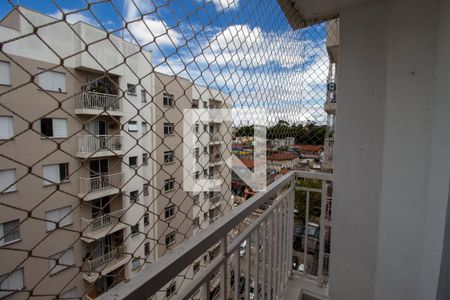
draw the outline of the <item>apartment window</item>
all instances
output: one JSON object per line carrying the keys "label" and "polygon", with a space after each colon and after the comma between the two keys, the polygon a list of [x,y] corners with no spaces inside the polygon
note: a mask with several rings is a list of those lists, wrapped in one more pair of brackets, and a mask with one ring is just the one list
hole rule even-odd
{"label": "apartment window", "polygon": [[171,218],[175,216],[175,205],[172,205],[165,208],[165,218],[166,220]]}
{"label": "apartment window", "polygon": [[199,271],[200,267],[200,262],[195,262],[193,266],[193,273],[195,274]]}
{"label": "apartment window", "polygon": [[198,204],[199,202],[199,196],[200,196],[198,193],[197,195],[193,195],[193,200],[194,204]]}
{"label": "apartment window", "polygon": [[145,90],[143,88],[141,91],[141,103],[147,103],[147,99],[146,95],[147,95]]}
{"label": "apartment window", "polygon": [[206,132],[208,131],[208,126],[209,125],[205,124],[203,126],[203,131]]}
{"label": "apartment window", "polygon": [[175,186],[175,180],[173,179],[169,179],[165,180],[165,183],[164,188],[165,192],[168,192],[174,190]]}
{"label": "apartment window", "polygon": [[200,176],[200,172],[198,171],[194,172],[194,175],[193,176],[195,180],[198,180]]}
{"label": "apartment window", "polygon": [[138,157],[136,156],[133,156],[129,157],[129,167],[134,168],[136,168],[138,165]]}
{"label": "apartment window", "polygon": [[19,219],[7,222],[0,224],[0,245],[4,245],[15,242],[21,240],[19,223]]}
{"label": "apartment window", "polygon": [[14,169],[11,169],[7,170],[0,170],[0,193],[6,193],[13,192],[17,190],[15,185],[16,179],[16,170]]}
{"label": "apartment window", "polygon": [[131,191],[130,194],[130,203],[134,203],[138,202],[139,192],[140,191],[135,190],[137,191]]}
{"label": "apartment window", "polygon": [[137,121],[128,121],[128,131],[131,132],[138,132],[138,128]]}
{"label": "apartment window", "polygon": [[149,219],[149,214],[148,212],[143,215],[143,220],[144,226],[146,226],[150,224]]}
{"label": "apartment window", "polygon": [[192,99],[192,108],[198,108],[199,106],[199,100],[194,99],[193,101]]}
{"label": "apartment window", "polygon": [[40,127],[42,136],[57,138],[64,138],[68,136],[68,130],[67,119],[63,118],[42,118],[40,121]]}
{"label": "apartment window", "polygon": [[194,228],[198,228],[199,226],[199,217],[195,217],[197,218],[194,218],[193,223]]}
{"label": "apartment window", "polygon": [[42,89],[47,91],[62,92],[66,92],[66,82],[65,73],[54,71],[47,71],[43,69],[38,69],[38,72],[45,72],[40,74],[36,77],[37,79],[37,83],[40,87]]}
{"label": "apartment window", "polygon": [[175,294],[176,290],[176,282],[173,282],[166,290],[166,297],[170,297]]}
{"label": "apartment window", "polygon": [[194,156],[197,160],[199,157],[200,153],[199,152],[199,148],[194,148]]}
{"label": "apartment window", "polygon": [[6,61],[0,61],[0,85],[11,85],[11,76],[10,67],[10,63]]}
{"label": "apartment window", "polygon": [[143,122],[141,123],[142,131],[143,136],[145,133],[147,133],[148,129],[148,125],[147,122]]}
{"label": "apartment window", "polygon": [[49,259],[50,275],[52,275],[58,273],[66,269],[70,266],[75,264],[74,257],[74,252],[73,248],[69,248],[69,249],[63,252],[58,253],[49,257]]}
{"label": "apartment window", "polygon": [[128,83],[127,86],[127,94],[131,95],[135,95],[133,96],[137,95],[136,92],[136,85],[135,85]]}
{"label": "apartment window", "polygon": [[203,218],[204,216],[204,220],[207,220],[208,218],[208,214],[209,213],[205,212]]}
{"label": "apartment window", "polygon": [[21,268],[14,271],[10,274],[7,274],[0,276],[0,290],[8,290],[6,291],[0,291],[0,298],[3,298],[13,293],[13,291],[16,291],[24,289],[24,283],[23,268]]}
{"label": "apartment window", "polygon": [[174,96],[171,94],[164,93],[163,96],[163,106],[172,107],[174,106]]}
{"label": "apartment window", "polygon": [[174,124],[172,123],[164,123],[164,135],[173,135],[174,133]]}
{"label": "apartment window", "polygon": [[144,196],[148,196],[149,194],[149,185],[150,184],[147,183],[143,184],[143,194]]}
{"label": "apartment window", "polygon": [[142,156],[143,165],[148,165],[148,160],[149,156],[148,153],[143,153]]}
{"label": "apartment window", "polygon": [[63,293],[59,296],[59,299],[78,299],[77,294],[77,288],[75,287]]}
{"label": "apartment window", "polygon": [[208,154],[208,148],[209,147],[205,146],[203,148],[203,153],[204,153]]}
{"label": "apartment window", "polygon": [[164,163],[166,164],[173,163],[174,161],[174,152],[172,151],[165,151],[164,154]]}
{"label": "apartment window", "polygon": [[138,223],[133,226],[131,226],[131,235],[134,236],[138,234],[139,232],[139,223]]}
{"label": "apartment window", "polygon": [[53,210],[47,211],[45,214],[45,218],[50,222],[46,222],[47,231],[51,231],[56,229],[56,223],[58,223],[60,228],[61,227],[67,226],[71,224],[72,224],[72,219],[71,212],[72,208],[71,206],[68,206],[60,208]]}
{"label": "apartment window", "polygon": [[206,101],[202,101],[203,103],[203,108],[208,108],[207,102]]}
{"label": "apartment window", "polygon": [[198,123],[195,123],[194,125],[193,132],[195,133],[199,133],[199,129],[200,127]]}
{"label": "apartment window", "polygon": [[12,138],[14,136],[13,127],[13,117],[9,116],[0,116],[0,140],[4,140]]}
{"label": "apartment window", "polygon": [[147,256],[150,254],[150,243],[148,242],[147,241],[144,245],[144,255]]}
{"label": "apartment window", "polygon": [[165,245],[168,246],[173,244],[174,242],[175,244],[175,237],[176,231],[173,231],[171,232],[165,236]]}
{"label": "apartment window", "polygon": [[69,180],[69,164],[67,163],[60,163],[62,164],[57,164],[47,165],[43,166],[43,170],[44,184],[45,185],[57,184]]}
{"label": "apartment window", "polygon": [[206,177],[208,176],[208,170],[207,169],[203,169],[203,176]]}

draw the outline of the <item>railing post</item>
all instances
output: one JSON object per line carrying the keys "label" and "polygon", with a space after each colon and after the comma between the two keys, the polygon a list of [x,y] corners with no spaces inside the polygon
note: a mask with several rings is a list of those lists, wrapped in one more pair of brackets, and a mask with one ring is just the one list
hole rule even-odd
{"label": "railing post", "polygon": [[239,246],[234,253],[235,258],[234,263],[234,299],[239,299],[240,291],[240,251]]}
{"label": "railing post", "polygon": [[266,273],[268,269],[266,265],[266,259],[267,253],[266,255],[267,249],[267,218],[263,220],[262,239],[263,252],[262,255],[262,280],[261,293],[261,297],[262,299],[266,299],[265,292],[266,294]]}
{"label": "railing post", "polygon": [[227,281],[228,283],[227,276],[227,235],[225,235],[221,243],[221,251],[223,255],[225,258],[222,264],[221,277],[220,289],[221,291],[221,298],[222,300],[226,300],[227,298]]}
{"label": "railing post", "polygon": [[304,236],[303,263],[304,261],[304,275],[306,276],[308,271],[307,269],[307,265],[308,245],[308,233],[309,213],[310,191],[306,191],[306,200],[305,217]]}
{"label": "railing post", "polygon": [[260,237],[260,228],[259,223],[256,230],[255,244],[256,244],[255,248],[256,254],[255,258],[256,260],[255,266],[254,291],[254,299],[257,300],[259,299],[259,261]]}
{"label": "railing post", "polygon": [[247,237],[246,241],[246,245],[245,264],[245,300],[249,300],[250,284],[251,279],[250,276],[251,253],[251,234]]}
{"label": "railing post", "polygon": [[323,282],[323,272],[324,256],[324,252],[325,232],[325,216],[326,212],[327,192],[327,184],[325,180],[322,180],[321,206],[320,222],[320,226],[319,249],[319,255],[318,278],[318,286],[322,286]]}

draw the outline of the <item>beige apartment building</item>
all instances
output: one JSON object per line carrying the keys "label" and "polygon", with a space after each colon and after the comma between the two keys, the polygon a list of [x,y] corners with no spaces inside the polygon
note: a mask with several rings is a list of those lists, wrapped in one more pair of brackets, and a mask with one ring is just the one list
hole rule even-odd
{"label": "beige apartment building", "polygon": [[[69,26],[65,22],[55,23],[39,30],[44,43],[34,37],[20,38],[32,30],[31,21],[35,26],[55,22],[54,18],[20,6],[22,16],[15,10],[0,21],[0,41],[17,40],[4,46],[5,55],[0,55],[0,183],[2,207],[0,211],[0,275],[2,281],[0,296],[15,299],[35,298],[51,300],[53,294],[64,298],[79,297],[93,299],[124,279],[128,279],[159,257],[206,226],[229,208],[231,173],[226,167],[223,159],[231,146],[231,136],[226,143],[226,126],[205,123],[208,134],[202,148],[206,169],[201,173],[209,178],[221,175],[222,181],[217,191],[195,195],[182,189],[183,175],[183,109],[195,107],[202,97],[206,97],[206,109],[225,105],[224,95],[212,92],[195,94],[196,88],[189,80],[153,72],[150,52],[140,50],[137,46],[115,36],[109,36],[115,46],[104,40],[105,32],[81,21]],[[173,282],[160,297],[168,296],[182,283]],[[83,46],[90,42],[89,53],[79,53]],[[214,133],[223,132],[220,142]],[[127,56],[127,64],[122,64],[122,56]],[[195,262],[188,272],[197,268]]]}

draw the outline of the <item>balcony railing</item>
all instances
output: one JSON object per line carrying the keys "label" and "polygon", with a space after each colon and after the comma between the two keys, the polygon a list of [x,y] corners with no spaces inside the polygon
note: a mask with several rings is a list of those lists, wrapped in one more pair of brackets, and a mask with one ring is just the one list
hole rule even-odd
{"label": "balcony railing", "polygon": [[115,248],[103,255],[90,259],[85,260],[84,265],[84,271],[89,272],[95,272],[97,268],[112,261],[117,258],[124,254],[124,246],[120,246],[120,247]]}
{"label": "balcony railing", "polygon": [[101,110],[120,112],[122,111],[121,99],[116,95],[100,93],[96,92],[83,91],[76,95],[76,109]]}
{"label": "balcony railing", "polygon": [[80,194],[84,195],[90,193],[99,192],[104,191],[110,189],[118,189],[122,186],[123,178],[123,173],[118,173],[114,174],[108,174],[87,178],[80,178]]}
{"label": "balcony railing", "polygon": [[[211,299],[211,281],[215,272],[220,271],[220,299],[250,299],[251,289],[255,299],[283,299],[283,294],[290,274],[295,273],[316,281],[318,286],[323,286],[324,276],[328,274],[329,254],[325,253],[325,237],[326,227],[325,222],[326,200],[325,196],[332,178],[332,174],[298,171],[292,171],[268,186],[266,190],[257,194],[207,227],[192,238],[187,240],[174,251],[168,253],[137,274],[128,282],[124,282],[102,295],[99,299],[125,299],[146,298],[155,294],[175,278],[181,272],[192,265],[196,257],[201,257],[215,245],[220,242],[220,251],[206,267],[197,272],[193,280],[187,280],[179,287],[176,295],[177,299],[187,299],[200,293],[201,299]],[[317,255],[319,263],[316,275],[310,275],[305,267],[300,273],[292,270],[293,246],[293,235],[295,223],[294,219],[295,191],[300,183],[299,177],[321,183],[321,188],[300,187],[303,191],[307,191],[306,200],[306,225],[308,218],[308,209],[310,193],[321,193],[319,248]],[[243,292],[241,282],[246,282]],[[242,229],[242,224],[247,225]]]}
{"label": "balcony railing", "polygon": [[123,150],[123,144],[122,139],[123,139],[121,135],[82,135],[78,137],[78,153],[83,155],[87,155],[96,154],[106,151],[112,151],[112,153],[116,152]]}
{"label": "balcony railing", "polygon": [[93,219],[88,219],[82,218],[82,224],[83,232],[86,233],[94,233],[107,227],[109,227],[113,226],[118,223],[120,217],[124,214],[124,210],[122,209],[108,214],[104,214],[100,216]]}
{"label": "balcony railing", "polygon": [[214,152],[216,153],[211,153],[210,156],[210,162],[216,163],[214,162],[220,162],[222,159],[222,157],[220,153],[218,152]]}

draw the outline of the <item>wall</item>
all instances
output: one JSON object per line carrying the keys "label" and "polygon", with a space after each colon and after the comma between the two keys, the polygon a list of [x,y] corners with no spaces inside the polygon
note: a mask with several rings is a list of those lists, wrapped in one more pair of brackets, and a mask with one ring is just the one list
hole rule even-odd
{"label": "wall", "polygon": [[400,0],[396,1],[385,1],[347,8],[341,11],[339,61],[339,103],[336,125],[335,172],[336,177],[333,225],[330,294],[331,299],[435,299],[441,259],[442,243],[449,182],[448,154],[450,149],[448,142],[448,115],[449,111],[448,98],[448,62],[445,58],[448,54],[448,26],[439,26],[446,18],[450,7],[442,1]]}

